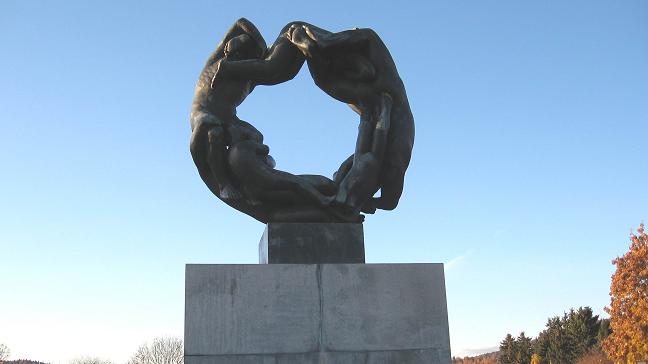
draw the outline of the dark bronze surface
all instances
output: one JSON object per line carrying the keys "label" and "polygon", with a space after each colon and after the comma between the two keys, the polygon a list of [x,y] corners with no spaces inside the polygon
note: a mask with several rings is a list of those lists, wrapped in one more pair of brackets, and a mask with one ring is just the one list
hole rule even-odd
{"label": "dark bronze surface", "polygon": [[[409,164],[414,138],[414,123],[404,87],[389,51],[377,34],[372,29],[356,29],[333,33],[303,22],[294,22],[286,25],[269,49],[253,23],[241,18],[233,25],[205,65],[197,84],[190,118],[192,128],[191,153],[202,179],[215,195],[229,205],[263,222],[362,222],[361,212],[374,213],[376,209],[392,210],[396,207],[402,193],[405,172]],[[332,179],[316,175],[296,175],[276,169],[267,145],[263,144],[263,135],[252,125],[238,118],[236,108],[257,85],[272,85],[291,80],[306,61],[315,84],[334,99],[346,103],[361,116],[355,151],[340,167]],[[379,189],[381,197],[373,197]]]}

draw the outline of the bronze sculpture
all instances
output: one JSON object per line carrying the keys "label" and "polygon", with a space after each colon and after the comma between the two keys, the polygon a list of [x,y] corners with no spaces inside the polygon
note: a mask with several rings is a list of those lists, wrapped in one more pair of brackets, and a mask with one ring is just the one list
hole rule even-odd
{"label": "bronze sculpture", "polygon": [[[246,19],[239,19],[229,31],[205,65],[197,85],[191,116],[192,133],[191,152],[202,179],[214,194],[229,205],[263,222],[359,222],[364,218],[359,212],[374,213],[376,209],[394,210],[402,193],[404,175],[410,160],[414,137],[414,125],[405,90],[389,51],[376,33],[369,29],[357,29],[333,33],[303,22],[294,22],[285,26],[277,39],[269,49],[255,26]],[[332,180],[318,175],[295,175],[274,169],[274,162],[260,132],[251,125],[236,116],[236,108],[257,85],[271,85],[291,80],[306,61],[317,86],[334,98],[350,105],[361,117],[355,153],[342,163]],[[381,197],[372,197],[380,189]]]}

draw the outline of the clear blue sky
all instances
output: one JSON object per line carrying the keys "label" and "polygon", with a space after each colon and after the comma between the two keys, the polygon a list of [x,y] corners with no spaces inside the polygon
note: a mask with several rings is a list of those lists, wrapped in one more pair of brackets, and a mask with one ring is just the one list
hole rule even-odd
{"label": "clear blue sky", "polygon": [[[254,22],[270,44],[283,25],[298,18],[331,30],[372,26],[389,46],[407,88],[417,127],[416,144],[399,209],[370,216],[364,226],[368,262],[445,262],[451,337],[454,356],[492,349],[508,332],[538,335],[547,317],[586,304],[599,314],[607,303],[612,258],[627,251],[629,231],[648,218],[648,3],[644,1],[382,1],[291,1],[172,2],[2,1],[0,7],[0,339],[12,349],[12,357],[59,362],[88,353],[124,362],[141,343],[159,335],[183,336],[184,263],[255,263],[263,225],[221,203],[204,187],[190,158],[188,114],[195,82],[207,57],[236,18],[244,16]],[[277,87],[258,87],[239,109],[239,115],[261,129],[281,170],[330,175],[353,148],[358,120],[353,112],[315,88],[305,68],[295,80]]]}

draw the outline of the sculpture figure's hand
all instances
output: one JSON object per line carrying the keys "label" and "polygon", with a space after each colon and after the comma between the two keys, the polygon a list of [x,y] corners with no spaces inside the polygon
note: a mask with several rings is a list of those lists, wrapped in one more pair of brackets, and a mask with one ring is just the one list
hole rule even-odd
{"label": "sculpture figure's hand", "polygon": [[246,47],[255,46],[251,43],[251,37],[247,34],[242,34],[238,36],[231,39],[226,43],[224,51],[225,56],[229,58],[239,56],[239,52]]}
{"label": "sculpture figure's hand", "polygon": [[319,46],[327,46],[327,39],[329,38],[330,34],[330,33],[322,31],[323,30],[316,27],[305,25],[304,24],[303,28],[310,39],[311,39]]}
{"label": "sculpture figure's hand", "polygon": [[307,57],[312,55],[315,50],[316,52],[317,45],[316,41],[308,34],[309,32],[308,27],[304,25],[296,25],[291,26],[287,33],[287,38],[304,53]]}

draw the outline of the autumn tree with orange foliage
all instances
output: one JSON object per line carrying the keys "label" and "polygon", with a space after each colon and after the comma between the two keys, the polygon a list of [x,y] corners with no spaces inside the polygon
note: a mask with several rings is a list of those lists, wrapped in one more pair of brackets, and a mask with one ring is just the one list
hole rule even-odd
{"label": "autumn tree with orange foliage", "polygon": [[603,348],[609,357],[617,363],[634,363],[639,360],[648,360],[648,236],[642,223],[635,234],[631,234],[631,245],[629,250],[624,256],[616,258],[613,262],[617,268],[613,276],[610,290],[611,304],[605,309],[610,315],[610,324],[612,332],[603,342]]}

